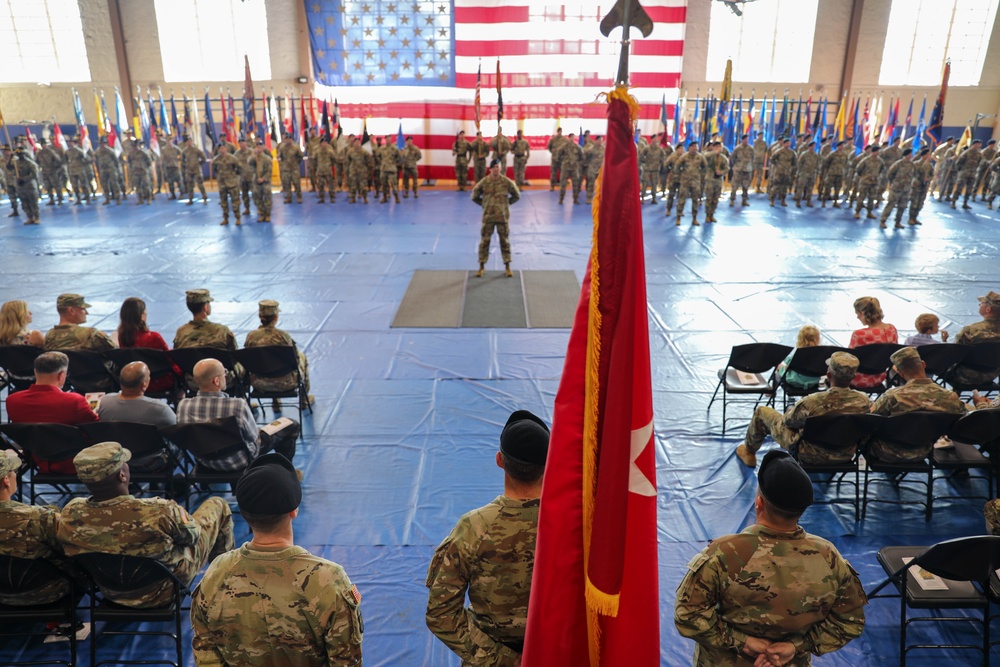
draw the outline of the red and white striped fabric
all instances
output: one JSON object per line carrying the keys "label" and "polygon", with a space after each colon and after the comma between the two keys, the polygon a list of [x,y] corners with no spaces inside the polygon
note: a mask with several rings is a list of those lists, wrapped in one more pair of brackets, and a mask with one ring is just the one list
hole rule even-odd
{"label": "red and white striped fabric", "polygon": [[[395,136],[400,125],[423,152],[420,175],[431,178],[454,178],[454,161],[450,150],[458,130],[465,130],[470,141],[475,135],[474,93],[477,71],[482,63],[482,134],[488,140],[497,133],[496,60],[500,60],[505,114],[500,128],[511,139],[522,128],[532,150],[527,173],[528,179],[548,176],[549,155],[544,146],[559,125],[566,134],[588,130],[598,135],[606,131],[606,103],[593,103],[598,94],[610,91],[619,62],[621,29],[604,38],[598,25],[614,4],[614,0],[584,0],[574,3],[551,4],[534,0],[454,0],[455,87],[367,86],[317,86],[313,94],[319,99],[338,100],[344,133],[361,134],[365,117],[370,134]],[[630,66],[631,93],[643,104],[639,128],[645,135],[661,131],[660,106],[664,94],[668,101],[677,99],[681,75],[687,0],[643,0],[643,6],[655,24],[648,40],[634,30]],[[667,110],[672,118],[673,104]]]}

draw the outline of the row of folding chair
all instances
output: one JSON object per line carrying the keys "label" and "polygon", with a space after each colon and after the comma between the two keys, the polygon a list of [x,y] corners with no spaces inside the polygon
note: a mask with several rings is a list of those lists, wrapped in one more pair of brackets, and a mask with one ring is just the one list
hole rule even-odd
{"label": "row of folding chair", "polygon": [[[4,662],[8,665],[58,664],[76,667],[78,645],[76,634],[82,611],[86,610],[91,629],[89,650],[91,667],[109,664],[168,664],[178,667],[183,666],[182,618],[190,608],[183,605],[189,594],[188,587],[160,562],[149,558],[114,554],[90,553],[75,556],[59,567],[44,559],[25,559],[0,555],[0,593],[6,596],[23,597],[54,581],[66,581],[70,591],[64,598],[52,603],[26,606],[0,604],[0,620],[4,624],[0,636],[23,638],[28,637],[40,638],[50,635],[48,631],[28,631],[25,626],[43,623],[67,625],[69,660],[51,658],[39,663],[32,659]],[[98,661],[99,645],[105,639],[122,636],[145,637],[159,636],[170,638],[177,660],[131,660],[121,658],[122,644],[114,640],[102,659]],[[147,590],[164,582],[170,585],[172,592],[169,604],[153,608],[135,608],[117,604],[105,597],[103,591],[115,591],[118,595]],[[169,630],[129,629],[133,624],[154,622],[169,624]],[[79,606],[85,596],[89,599],[85,606]]]}

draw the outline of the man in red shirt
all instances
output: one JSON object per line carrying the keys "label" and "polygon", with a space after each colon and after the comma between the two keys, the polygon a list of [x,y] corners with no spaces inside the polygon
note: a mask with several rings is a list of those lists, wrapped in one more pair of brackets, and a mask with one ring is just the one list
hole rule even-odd
{"label": "man in red shirt", "polygon": [[[61,391],[67,377],[68,365],[68,358],[63,352],[51,351],[39,355],[34,362],[35,382],[29,389],[11,394],[7,399],[7,410],[11,423],[56,423],[70,425],[98,421],[98,417],[91,409],[85,398],[79,394]],[[69,474],[76,474],[72,459],[64,461],[49,462],[37,461],[39,471]]]}

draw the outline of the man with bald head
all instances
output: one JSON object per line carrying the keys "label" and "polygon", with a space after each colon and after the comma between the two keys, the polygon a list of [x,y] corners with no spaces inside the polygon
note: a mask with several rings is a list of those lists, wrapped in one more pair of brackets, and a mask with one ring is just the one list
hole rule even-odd
{"label": "man with bald head", "polygon": [[219,360],[209,358],[198,361],[193,370],[193,377],[199,393],[193,398],[182,400],[178,406],[177,419],[179,424],[205,422],[232,416],[236,417],[244,443],[244,448],[220,458],[204,459],[198,461],[204,466],[213,470],[228,471],[242,470],[259,455],[274,450],[291,460],[294,456],[299,429],[298,422],[285,418],[269,425],[263,431],[258,429],[246,400],[227,396],[224,392],[226,385],[226,370]]}
{"label": "man with bald head", "polygon": [[[150,370],[144,362],[137,361],[128,364],[121,369],[120,376],[121,393],[104,394],[98,405],[97,414],[101,421],[117,421],[147,424],[159,427],[174,425],[177,421],[174,413],[166,403],[144,396],[150,382]],[[165,452],[159,453],[133,460],[130,465],[132,469],[138,472],[148,472],[160,470],[169,462]],[[175,458],[179,458],[179,451],[174,451]],[[169,445],[173,451],[175,446]]]}

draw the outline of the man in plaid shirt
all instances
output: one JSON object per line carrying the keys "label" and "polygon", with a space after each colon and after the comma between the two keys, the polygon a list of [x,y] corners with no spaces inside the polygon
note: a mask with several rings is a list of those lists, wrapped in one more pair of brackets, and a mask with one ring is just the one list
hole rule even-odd
{"label": "man in plaid shirt", "polygon": [[194,398],[182,400],[178,406],[177,415],[178,424],[203,422],[232,416],[236,417],[244,442],[245,448],[221,457],[199,460],[200,464],[209,469],[221,471],[243,470],[256,456],[274,450],[291,460],[294,456],[299,429],[299,424],[291,420],[272,433],[259,430],[247,402],[242,399],[229,397],[223,392],[226,388],[226,370],[219,360],[209,358],[198,361],[193,370],[194,381],[200,390]]}

